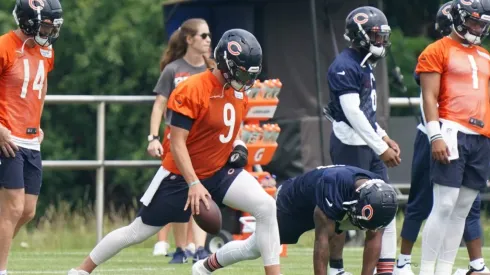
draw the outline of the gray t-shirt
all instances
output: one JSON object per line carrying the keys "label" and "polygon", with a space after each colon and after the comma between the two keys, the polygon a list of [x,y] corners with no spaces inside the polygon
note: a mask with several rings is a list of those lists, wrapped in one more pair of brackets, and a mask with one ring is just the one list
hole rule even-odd
{"label": "gray t-shirt", "polygon": [[[182,57],[168,64],[161,73],[157,83],[154,89],[154,93],[164,96],[168,99],[171,93],[179,83],[186,79],[190,76],[195,74],[200,73],[206,70],[206,65],[195,67],[186,62]],[[170,123],[170,110],[167,109],[166,113],[166,117],[165,121],[167,125]]]}

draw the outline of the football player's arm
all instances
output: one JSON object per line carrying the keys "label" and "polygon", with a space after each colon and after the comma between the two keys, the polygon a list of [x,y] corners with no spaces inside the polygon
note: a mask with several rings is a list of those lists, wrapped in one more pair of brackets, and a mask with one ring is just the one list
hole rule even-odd
{"label": "football player's arm", "polygon": [[437,106],[440,89],[441,74],[443,73],[444,67],[444,51],[440,44],[433,43],[426,48],[421,54],[418,59],[418,62],[416,68],[416,74],[418,74],[420,78],[420,84],[423,102],[422,107],[428,135],[431,141],[441,138],[438,110]]}
{"label": "football player's arm", "polygon": [[388,148],[387,144],[379,135],[374,129],[371,125],[366,117],[360,108],[360,98],[359,93],[355,92],[350,93],[345,93],[339,97],[341,107],[347,119],[353,128],[358,134],[377,155],[382,155]]}
{"label": "football player's arm", "polygon": [[330,220],[317,205],[314,210],[315,233],[314,250],[314,254],[313,258],[314,264],[314,275],[322,275],[327,274],[329,258],[329,239],[334,233],[335,229],[335,225],[334,221]]}
{"label": "football player's arm", "polygon": [[199,180],[197,176],[193,167],[187,147],[186,142],[191,128],[194,120],[180,113],[173,111],[172,116],[171,124],[172,126],[170,132],[171,136],[170,141],[170,149],[176,165],[182,175],[188,184]]}
{"label": "football player's arm", "polygon": [[376,231],[376,232],[368,230],[366,233],[365,243],[364,247],[362,272],[361,275],[371,275],[373,274],[380,256],[382,241],[383,230]]}
{"label": "football player's arm", "polygon": [[435,139],[442,138],[440,131],[439,117],[437,108],[440,85],[441,74],[435,72],[431,72],[429,73],[421,73],[420,76],[421,86],[423,101],[423,109],[425,117],[426,125],[428,132],[429,137],[431,141]]}
{"label": "football player's arm", "polygon": [[388,146],[397,152],[398,155],[400,155],[400,148],[398,144],[388,136],[387,132],[376,122],[376,131],[379,136],[388,144]]}
{"label": "football player's arm", "polygon": [[329,69],[328,78],[330,88],[333,93],[339,96],[340,105],[343,112],[352,127],[367,144],[370,147],[379,155],[383,154],[388,148],[387,143],[382,139],[371,125],[366,117],[360,108],[360,96],[359,94],[362,84],[361,78],[358,71],[347,64]]}

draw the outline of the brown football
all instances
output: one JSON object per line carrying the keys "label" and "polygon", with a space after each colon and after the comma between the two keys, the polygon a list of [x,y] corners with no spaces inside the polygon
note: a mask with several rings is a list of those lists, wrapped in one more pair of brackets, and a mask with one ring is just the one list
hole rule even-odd
{"label": "brown football", "polygon": [[221,229],[222,225],[222,217],[221,212],[217,204],[213,200],[209,198],[208,200],[210,208],[209,211],[202,200],[200,202],[199,215],[193,215],[195,221],[199,226],[203,230],[210,234],[215,235],[219,233]]}

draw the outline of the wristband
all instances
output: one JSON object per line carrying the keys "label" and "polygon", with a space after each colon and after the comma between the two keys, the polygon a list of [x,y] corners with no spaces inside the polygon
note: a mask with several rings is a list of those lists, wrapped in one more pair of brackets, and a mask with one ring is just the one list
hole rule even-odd
{"label": "wristband", "polygon": [[201,180],[197,180],[193,182],[192,181],[189,185],[188,183],[188,186],[191,187],[201,182],[199,181]]}
{"label": "wristband", "polygon": [[437,121],[431,121],[426,124],[426,126],[427,132],[431,143],[433,141],[438,139],[442,139],[442,136],[440,127],[440,123]]}

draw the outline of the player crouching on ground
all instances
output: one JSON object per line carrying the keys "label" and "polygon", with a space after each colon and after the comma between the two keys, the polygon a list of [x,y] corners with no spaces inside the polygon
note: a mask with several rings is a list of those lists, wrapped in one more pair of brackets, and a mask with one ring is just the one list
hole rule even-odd
{"label": "player crouching on ground", "polygon": [[[396,192],[376,174],[356,167],[340,165],[321,167],[284,182],[279,188],[276,195],[277,215],[281,244],[296,244],[302,234],[310,230],[315,229],[314,259],[314,275],[323,275],[327,274],[329,259],[329,241],[344,230],[356,229],[367,230],[364,251],[362,271],[361,275],[372,275],[377,265],[381,250],[383,230],[394,218],[398,205]],[[228,265],[245,260],[251,260],[259,257],[260,253],[255,247],[248,245],[246,241],[233,241],[220,248],[217,253],[223,261],[218,263],[222,266]],[[201,261],[193,265],[193,275],[206,275],[211,273]]]}
{"label": "player crouching on ground", "polygon": [[[191,76],[176,87],[170,96],[167,107],[172,110],[170,148],[159,171],[162,180],[151,184],[142,199],[144,205],[135,220],[129,225],[111,232],[94,248],[90,254],[78,268],[69,271],[68,275],[83,275],[91,273],[97,266],[105,262],[125,248],[143,241],[154,235],[165,225],[172,222],[188,222],[191,215],[199,215],[199,207],[201,199],[209,210],[210,197],[219,205],[225,205],[238,210],[249,213],[256,218],[256,231],[245,241],[245,246],[262,256],[265,275],[280,275],[280,243],[278,227],[275,211],[276,205],[274,200],[248,171],[228,163],[240,127],[246,114],[248,100],[245,91],[251,87],[261,71],[262,57],[262,49],[253,34],[241,29],[233,29],[224,33],[217,45],[214,52],[217,68]],[[217,269],[232,262],[227,256],[219,253],[209,257],[205,263],[208,268]],[[226,249],[230,245],[226,244],[222,249]],[[203,264],[203,260],[196,262]]]}

